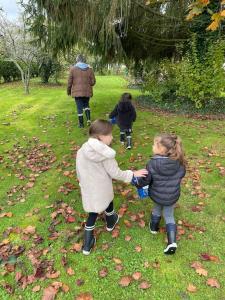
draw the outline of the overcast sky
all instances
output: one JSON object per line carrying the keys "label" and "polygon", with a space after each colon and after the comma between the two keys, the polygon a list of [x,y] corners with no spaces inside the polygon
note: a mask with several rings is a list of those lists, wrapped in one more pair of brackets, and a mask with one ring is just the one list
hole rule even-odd
{"label": "overcast sky", "polygon": [[17,2],[19,1],[15,0],[0,0],[0,7],[3,8],[4,12],[6,13],[9,20],[15,20],[19,15],[20,10],[21,12],[21,8]]}

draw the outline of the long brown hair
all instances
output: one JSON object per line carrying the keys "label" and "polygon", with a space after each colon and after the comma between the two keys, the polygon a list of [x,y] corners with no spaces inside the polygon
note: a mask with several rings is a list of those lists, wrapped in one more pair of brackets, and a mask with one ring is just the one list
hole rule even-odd
{"label": "long brown hair", "polygon": [[89,136],[98,139],[100,135],[108,135],[112,133],[112,125],[109,121],[101,119],[96,119],[91,125],[89,129]]}
{"label": "long brown hair", "polygon": [[174,160],[179,160],[181,164],[185,166],[187,162],[186,163],[185,154],[182,146],[182,142],[180,137],[173,134],[168,134],[164,133],[164,134],[157,135],[154,140],[155,141],[161,144],[166,150],[166,151],[165,155]]}

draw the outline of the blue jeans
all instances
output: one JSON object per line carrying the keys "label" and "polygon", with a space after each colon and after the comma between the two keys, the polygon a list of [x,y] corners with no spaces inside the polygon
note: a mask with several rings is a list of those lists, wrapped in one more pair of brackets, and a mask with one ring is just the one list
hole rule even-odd
{"label": "blue jeans", "polygon": [[175,205],[168,206],[164,206],[154,203],[154,205],[153,209],[152,214],[157,216],[161,216],[163,212],[163,216],[166,224],[171,223],[175,224],[174,213],[174,207]]}
{"label": "blue jeans", "polygon": [[84,111],[88,110],[90,111],[89,103],[89,99],[91,98],[88,97],[75,97],[75,101],[76,103],[78,116],[83,116],[83,109]]}

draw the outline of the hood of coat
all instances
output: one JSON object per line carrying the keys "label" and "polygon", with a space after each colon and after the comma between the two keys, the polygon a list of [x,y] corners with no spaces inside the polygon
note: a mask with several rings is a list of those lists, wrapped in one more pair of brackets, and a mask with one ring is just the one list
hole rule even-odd
{"label": "hood of coat", "polygon": [[118,110],[122,112],[126,112],[130,110],[132,105],[130,101],[120,101],[118,104]]}
{"label": "hood of coat", "polygon": [[79,62],[75,64],[75,68],[76,67],[82,70],[87,70],[89,67],[89,65],[85,63],[81,62]]}
{"label": "hood of coat", "polygon": [[93,138],[89,138],[89,139],[86,143],[85,142],[81,148],[86,158],[92,161],[99,162],[103,161],[107,159],[115,158],[116,153],[115,150],[114,150],[102,142],[97,139]]}
{"label": "hood of coat", "polygon": [[177,173],[180,168],[180,162],[177,160],[173,160],[168,157],[157,155],[156,154],[153,158],[153,164],[152,166],[158,174],[165,176],[171,176]]}

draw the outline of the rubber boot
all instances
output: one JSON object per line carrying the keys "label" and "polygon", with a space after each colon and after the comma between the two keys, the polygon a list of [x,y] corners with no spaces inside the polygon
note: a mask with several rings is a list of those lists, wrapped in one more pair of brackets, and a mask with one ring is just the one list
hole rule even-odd
{"label": "rubber boot", "polygon": [[90,109],[85,109],[85,113],[87,120],[87,125],[90,126],[91,122],[91,116]]}
{"label": "rubber boot", "polygon": [[80,128],[84,128],[83,115],[82,116],[78,116],[78,127]]}
{"label": "rubber boot", "polygon": [[131,136],[127,136],[127,145],[126,149],[131,149],[132,147],[132,137]]}
{"label": "rubber boot", "polygon": [[176,239],[176,224],[172,223],[168,223],[167,225],[166,223],[166,227],[168,242],[167,246],[164,250],[164,254],[173,254],[175,253],[177,248]]}
{"label": "rubber boot", "polygon": [[161,216],[151,214],[151,217],[149,225],[150,231],[153,234],[157,234],[159,230],[159,226],[161,218]]}
{"label": "rubber boot", "polygon": [[120,140],[121,144],[124,144],[125,142],[125,132],[122,132],[121,130],[120,135]]}
{"label": "rubber boot", "polygon": [[94,229],[90,230],[86,228],[85,227],[84,235],[84,239],[82,251],[84,255],[89,255],[91,251],[92,247],[93,248],[96,241],[96,240],[93,233]]}
{"label": "rubber boot", "polygon": [[106,219],[107,227],[106,225],[106,230],[110,232],[111,231],[114,229],[119,220],[119,218],[118,214],[114,212],[114,209],[113,211],[109,213],[105,211]]}

